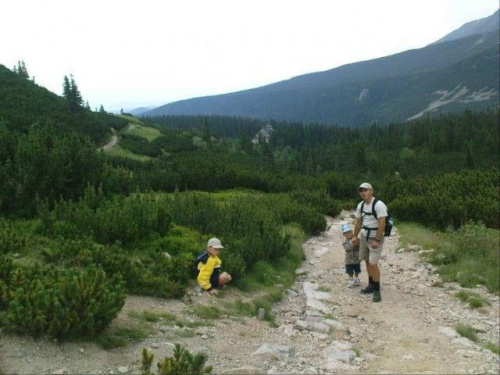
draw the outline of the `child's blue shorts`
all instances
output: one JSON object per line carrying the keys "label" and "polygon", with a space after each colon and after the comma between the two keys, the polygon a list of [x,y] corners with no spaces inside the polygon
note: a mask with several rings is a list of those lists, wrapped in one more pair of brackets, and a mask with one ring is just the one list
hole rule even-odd
{"label": "child's blue shorts", "polygon": [[345,268],[348,275],[359,274],[361,273],[361,267],[359,263],[357,264],[346,264]]}

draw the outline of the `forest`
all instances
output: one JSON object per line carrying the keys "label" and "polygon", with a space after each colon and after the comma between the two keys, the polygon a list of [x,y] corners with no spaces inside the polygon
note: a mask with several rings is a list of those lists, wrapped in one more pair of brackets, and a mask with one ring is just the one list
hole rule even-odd
{"label": "forest", "polygon": [[[212,235],[221,238],[228,248],[223,267],[234,276],[235,287],[250,288],[250,278],[264,268],[295,270],[303,258],[292,250],[291,244],[299,232],[306,236],[320,233],[326,229],[325,215],[337,215],[341,209],[353,209],[357,201],[357,185],[369,180],[375,188],[375,195],[387,203],[396,220],[417,222],[438,230],[457,230],[472,221],[492,230],[498,230],[499,142],[499,108],[443,115],[405,123],[376,124],[354,129],[337,125],[309,124],[213,116],[169,116],[143,119],[90,110],[79,97],[72,77],[64,80],[65,95],[60,97],[37,85],[24,74],[0,66],[0,318],[0,325],[7,331],[36,336],[45,335],[62,338],[83,334],[92,336],[103,330],[122,308],[127,293],[180,298],[190,282],[193,261]],[[114,133],[119,134],[119,146],[108,152],[99,149]],[[269,142],[255,135],[264,128],[272,129]]]}

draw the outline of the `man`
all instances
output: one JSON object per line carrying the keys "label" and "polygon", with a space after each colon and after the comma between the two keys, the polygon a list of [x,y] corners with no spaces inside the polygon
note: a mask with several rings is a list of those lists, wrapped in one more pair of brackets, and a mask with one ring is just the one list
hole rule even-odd
{"label": "man", "polygon": [[217,295],[217,288],[221,288],[226,284],[232,280],[231,276],[226,272],[221,272],[221,265],[222,263],[219,257],[220,252],[224,247],[218,238],[211,238],[207,244],[207,250],[198,256],[196,260],[198,273],[197,278],[197,282],[202,289],[212,295]]}
{"label": "man", "polygon": [[380,285],[380,271],[378,264],[383,249],[384,237],[384,232],[386,223],[387,211],[387,206],[381,201],[377,199],[374,207],[375,200],[372,185],[366,182],[360,185],[358,189],[362,201],[358,204],[355,216],[356,216],[354,232],[354,237],[350,240],[354,245],[357,240],[358,235],[361,231],[359,258],[365,261],[369,280],[369,285],[360,291],[364,294],[369,294],[373,293],[373,302],[381,302]]}

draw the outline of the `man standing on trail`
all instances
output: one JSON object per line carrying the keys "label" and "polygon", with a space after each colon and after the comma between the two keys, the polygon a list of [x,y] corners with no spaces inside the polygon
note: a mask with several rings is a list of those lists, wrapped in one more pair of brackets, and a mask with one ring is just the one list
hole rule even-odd
{"label": "man standing on trail", "polygon": [[381,302],[380,285],[380,271],[378,264],[383,248],[385,225],[386,227],[387,206],[381,201],[373,197],[373,189],[370,183],[365,182],[360,185],[358,189],[362,200],[357,206],[355,216],[356,216],[354,232],[354,236],[351,240],[352,243],[357,240],[358,235],[361,231],[359,258],[365,261],[369,280],[369,285],[360,291],[364,294],[369,294],[373,293],[373,302]]}

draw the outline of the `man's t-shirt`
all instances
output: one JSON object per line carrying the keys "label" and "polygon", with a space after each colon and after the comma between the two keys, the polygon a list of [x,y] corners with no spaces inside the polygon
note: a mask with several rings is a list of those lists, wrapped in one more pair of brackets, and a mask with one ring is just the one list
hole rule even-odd
{"label": "man's t-shirt", "polygon": [[[362,223],[362,227],[373,228],[378,228],[378,220],[373,214],[369,215],[373,212],[373,203],[375,199],[373,196],[370,203],[365,203],[363,209],[364,213],[361,212],[361,208],[363,201],[358,204],[355,215],[357,219],[361,219]],[[384,217],[388,217],[387,207],[382,201],[378,200],[375,206],[375,210],[378,218]],[[376,233],[372,233],[369,237],[374,237]],[[364,214],[368,212],[369,214]]]}

